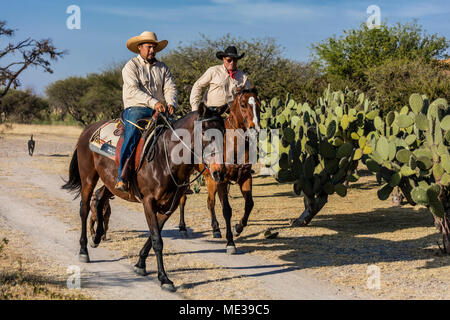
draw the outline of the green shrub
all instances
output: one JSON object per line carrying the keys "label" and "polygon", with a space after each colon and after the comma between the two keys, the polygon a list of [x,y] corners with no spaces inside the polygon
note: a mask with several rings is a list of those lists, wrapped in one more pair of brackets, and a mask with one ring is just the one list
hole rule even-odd
{"label": "green shrub", "polygon": [[367,92],[369,96],[379,101],[380,107],[385,114],[392,110],[399,111],[406,105],[411,94],[417,92],[421,92],[427,95],[431,101],[439,97],[450,99],[450,77],[443,68],[439,68],[436,64],[431,64],[419,59],[413,60],[397,59],[399,60],[389,60],[379,66],[370,68],[365,72],[370,90]]}

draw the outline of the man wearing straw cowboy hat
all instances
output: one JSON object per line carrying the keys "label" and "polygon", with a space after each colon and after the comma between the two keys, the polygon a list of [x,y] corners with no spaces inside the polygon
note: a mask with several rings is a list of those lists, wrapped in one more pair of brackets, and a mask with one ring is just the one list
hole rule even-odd
{"label": "man wearing straw cowboy hat", "polygon": [[138,36],[132,37],[127,42],[127,48],[138,55],[128,61],[122,70],[123,82],[123,95],[124,109],[123,116],[125,127],[124,139],[121,151],[117,182],[115,188],[122,191],[126,191],[127,187],[123,181],[121,175],[125,163],[131,154],[137,142],[137,137],[138,129],[134,124],[140,119],[144,117],[151,117],[155,111],[162,112],[168,111],[172,115],[177,105],[177,90],[168,66],[155,59],[156,53],[164,49],[169,44],[167,40],[158,41],[156,33],[145,31]]}
{"label": "man wearing straw cowboy hat", "polygon": [[251,85],[247,76],[243,71],[237,69],[238,60],[242,58],[246,53],[239,55],[235,46],[229,46],[223,51],[216,52],[216,57],[224,62],[222,64],[211,67],[196,81],[191,91],[190,99],[190,103],[193,111],[197,110],[201,101],[202,93],[202,88],[210,86],[202,99],[206,106],[221,106],[225,104],[231,104],[236,96],[240,89],[250,89]]}

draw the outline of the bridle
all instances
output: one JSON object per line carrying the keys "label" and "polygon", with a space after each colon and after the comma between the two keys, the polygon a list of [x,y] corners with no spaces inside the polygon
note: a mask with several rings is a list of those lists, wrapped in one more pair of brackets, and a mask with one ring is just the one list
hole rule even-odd
{"label": "bridle", "polygon": [[[246,130],[249,130],[247,118],[243,115],[241,108],[242,104],[242,98],[244,94],[244,92],[240,92],[239,95],[238,104],[238,108],[241,116],[244,120],[245,126],[246,126]],[[230,125],[240,136],[240,137],[246,141],[248,141],[248,136],[243,136],[239,129],[241,128],[236,128],[233,124],[230,119],[231,118],[230,115],[227,119],[227,120]]]}
{"label": "bridle", "polygon": [[[201,160],[202,164],[205,167],[201,171],[192,181],[182,184],[178,184],[170,168],[168,156],[167,145],[165,137],[163,137],[163,142],[166,161],[167,167],[171,177],[174,183],[177,187],[177,189],[185,187],[190,185],[194,182],[207,170],[211,175],[211,171],[209,165],[202,159],[205,157],[201,157],[195,153],[190,146],[189,146],[180,138],[176,132],[169,123],[165,116],[162,116],[163,119],[172,133],[183,145],[186,148],[191,152],[196,159]],[[199,122],[206,122],[219,119],[215,116],[206,119],[196,120]]]}
{"label": "bridle", "polygon": [[[211,175],[211,171],[207,163],[203,161],[203,157],[199,157],[178,135],[169,123],[165,116],[161,116],[172,133],[178,140],[180,142],[196,157],[201,160],[204,167],[194,179],[185,183],[179,184],[176,180],[170,168],[170,165],[168,157],[167,145],[166,141],[166,137],[162,137],[163,141],[165,157],[168,171],[173,181],[177,188],[174,196],[173,197],[172,203],[169,209],[165,214],[171,214],[174,209],[175,201],[180,190],[191,185],[194,182],[207,170]],[[198,120],[196,121],[202,122],[206,122],[219,119],[216,117],[211,117],[206,119]],[[170,131],[165,131],[168,132]]]}

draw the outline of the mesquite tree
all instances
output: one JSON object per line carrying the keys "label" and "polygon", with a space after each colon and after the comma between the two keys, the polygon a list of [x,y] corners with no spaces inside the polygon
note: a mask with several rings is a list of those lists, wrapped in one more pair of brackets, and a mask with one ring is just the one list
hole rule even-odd
{"label": "mesquite tree", "polygon": [[[10,42],[6,47],[0,49],[0,104],[2,99],[12,87],[14,89],[20,86],[19,75],[30,66],[40,67],[45,71],[43,72],[53,73],[50,64],[67,53],[64,51],[58,51],[53,45],[51,39],[36,40],[29,38],[14,43]],[[15,30],[7,28],[5,21],[0,21],[0,37],[13,37]],[[2,61],[7,61],[3,65]]]}

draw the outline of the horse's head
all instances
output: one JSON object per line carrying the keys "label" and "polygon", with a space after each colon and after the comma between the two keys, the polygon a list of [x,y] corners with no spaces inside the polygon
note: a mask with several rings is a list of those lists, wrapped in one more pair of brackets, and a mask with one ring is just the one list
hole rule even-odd
{"label": "horse's head", "polygon": [[235,99],[230,111],[230,118],[232,118],[233,124],[237,129],[254,129],[258,133],[260,130],[260,112],[261,104],[257,92],[256,88],[252,87],[254,88],[248,89],[244,89],[239,92]]}
{"label": "horse's head", "polygon": [[218,182],[222,182],[225,175],[225,170],[223,152],[223,142],[225,130],[224,122],[221,115],[224,113],[228,106],[226,105],[219,107],[207,107],[201,104],[198,110],[198,117],[197,121],[201,123],[201,138],[204,165],[208,168],[213,179]]}

